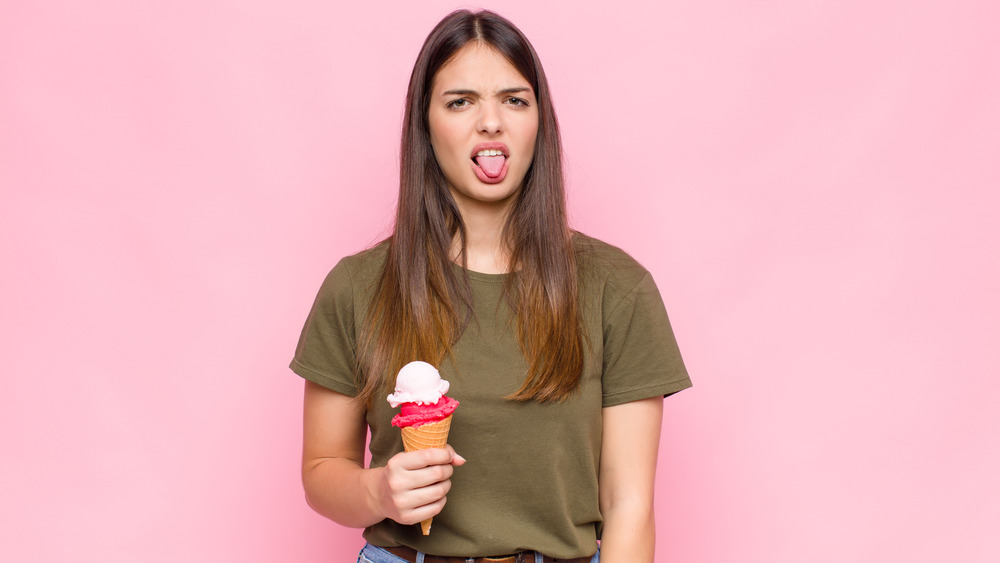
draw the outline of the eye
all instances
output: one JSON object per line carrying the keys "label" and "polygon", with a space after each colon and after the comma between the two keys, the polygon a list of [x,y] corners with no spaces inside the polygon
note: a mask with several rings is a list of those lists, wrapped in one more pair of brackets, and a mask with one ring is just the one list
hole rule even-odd
{"label": "eye", "polygon": [[450,101],[445,106],[450,109],[461,109],[468,106],[470,102],[465,98],[461,98]]}
{"label": "eye", "polygon": [[517,107],[525,107],[529,104],[527,101],[521,98],[514,97],[510,97],[504,102],[510,105]]}

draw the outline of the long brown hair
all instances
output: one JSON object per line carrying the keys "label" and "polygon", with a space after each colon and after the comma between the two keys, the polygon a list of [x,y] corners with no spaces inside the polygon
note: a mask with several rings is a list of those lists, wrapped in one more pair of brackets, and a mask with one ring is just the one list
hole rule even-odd
{"label": "long brown hair", "polygon": [[428,36],[413,68],[408,88],[401,144],[400,189],[394,233],[388,240],[387,256],[358,344],[360,396],[367,404],[393,384],[396,371],[407,362],[419,359],[438,365],[446,358],[468,322],[472,309],[469,281],[453,268],[451,250],[456,236],[460,242],[462,266],[466,265],[466,228],[432,150],[427,116],[433,79],[440,68],[469,42],[481,42],[504,56],[532,86],[537,102],[539,121],[533,160],[506,221],[502,236],[511,254],[511,272],[504,290],[514,311],[518,342],[529,366],[522,387],[508,398],[516,400],[558,401],[567,398],[578,387],[583,363],[583,346],[578,310],[575,252],[566,216],[561,159],[561,143],[549,89],[540,61],[526,37],[513,24],[493,12],[461,10],[444,18]]}

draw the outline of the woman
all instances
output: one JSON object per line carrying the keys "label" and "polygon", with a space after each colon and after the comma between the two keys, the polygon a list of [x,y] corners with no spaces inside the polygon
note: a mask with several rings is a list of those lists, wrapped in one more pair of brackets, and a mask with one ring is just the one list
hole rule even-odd
{"label": "woman", "polygon": [[[493,13],[460,11],[445,18],[429,35],[415,64],[408,90],[402,140],[400,194],[393,236],[377,246],[340,261],[324,282],[306,324],[291,369],[306,379],[303,480],[309,504],[319,513],[346,526],[364,527],[367,541],[358,561],[440,561],[482,557],[513,561],[653,561],[653,488],[663,397],[690,386],[662,302],[648,272],[620,250],[570,230],[566,220],[557,123],[541,64],[526,38],[510,22]],[[399,367],[418,358],[438,366],[462,406],[454,414],[449,447],[403,453],[399,430],[389,425],[393,412],[385,400]],[[433,531],[424,537],[415,523],[433,516]],[[370,427],[372,461],[364,467],[364,443]]]}

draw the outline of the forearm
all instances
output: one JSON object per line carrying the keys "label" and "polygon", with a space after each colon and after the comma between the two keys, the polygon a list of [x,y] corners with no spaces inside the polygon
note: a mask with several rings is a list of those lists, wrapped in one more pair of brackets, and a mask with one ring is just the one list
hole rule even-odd
{"label": "forearm", "polygon": [[653,500],[656,462],[662,413],[662,398],[656,397],[605,408],[603,412],[604,432],[602,438],[602,456],[600,474],[600,507],[604,522],[602,535],[601,560],[606,563],[652,563],[654,559],[655,533]]}
{"label": "forearm", "polygon": [[374,491],[374,482],[381,468],[367,469],[352,460],[344,458],[326,458],[311,462],[303,470],[303,484],[307,502],[311,508],[321,515],[345,526],[362,528],[375,524],[387,516],[379,510]]}
{"label": "forearm", "polygon": [[653,508],[651,503],[644,502],[610,507],[603,513],[604,522],[601,545],[601,563],[652,563],[654,559],[655,532]]}

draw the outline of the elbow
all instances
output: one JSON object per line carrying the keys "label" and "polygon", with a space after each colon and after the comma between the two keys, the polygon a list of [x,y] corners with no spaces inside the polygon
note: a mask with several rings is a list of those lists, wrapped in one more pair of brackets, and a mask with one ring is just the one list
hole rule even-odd
{"label": "elbow", "polygon": [[329,503],[330,488],[328,484],[324,486],[323,464],[326,459],[318,459],[308,462],[303,462],[301,479],[304,497],[307,505],[315,512],[325,517],[333,519],[329,512],[326,508]]}
{"label": "elbow", "polygon": [[645,499],[637,498],[619,499],[601,504],[603,524],[602,547],[602,560],[606,554],[609,560],[614,560],[650,563],[654,562],[655,542],[655,526],[653,500],[651,496]]}
{"label": "elbow", "polygon": [[314,511],[320,513],[320,510],[317,505],[317,500],[312,481],[311,474],[313,467],[310,467],[304,464],[302,470],[301,479],[304,497],[307,505]]}
{"label": "elbow", "polygon": [[654,500],[652,495],[630,495],[624,496],[620,495],[602,494],[599,499],[599,505],[602,517],[606,521],[620,519],[636,522],[645,522],[652,523],[654,519]]}

